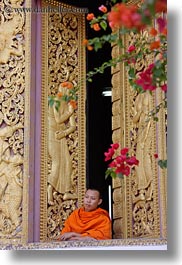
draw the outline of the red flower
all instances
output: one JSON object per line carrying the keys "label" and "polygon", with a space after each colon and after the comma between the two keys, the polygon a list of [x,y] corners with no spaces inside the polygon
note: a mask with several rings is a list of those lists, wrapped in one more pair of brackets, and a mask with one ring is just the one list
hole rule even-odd
{"label": "red flower", "polygon": [[117,173],[122,173],[124,175],[128,176],[130,173],[130,167],[128,166],[123,165],[125,164],[121,164],[121,165],[117,167],[116,172]]}
{"label": "red flower", "polygon": [[142,87],[143,90],[147,90],[152,91],[156,89],[156,87],[153,83],[153,71],[154,65],[153,63],[149,65],[148,68],[139,74],[140,78],[139,78],[135,81],[136,83],[137,84]]}
{"label": "red flower", "polygon": [[124,148],[120,151],[121,155],[126,155],[128,153],[129,149],[130,148]]}
{"label": "red flower", "polygon": [[110,168],[115,168],[116,166],[116,162],[114,161],[112,161],[109,165]]}
{"label": "red flower", "polygon": [[[122,154],[118,156],[109,164],[109,172],[114,172],[117,174],[122,173],[120,174],[128,176],[130,173],[130,171],[132,166],[136,166],[140,163],[139,162],[134,155],[130,157],[128,155],[129,148],[128,148],[124,147],[126,148],[121,149],[120,153]],[[111,144],[111,148],[110,148],[107,150],[109,151],[104,153],[105,157],[105,161],[112,159],[112,157],[115,152],[115,151],[119,146],[118,142],[114,144]],[[108,175],[108,171],[105,172],[107,172],[106,174]]]}
{"label": "red flower", "polygon": [[119,144],[117,143],[113,143],[115,144],[111,144],[111,147],[114,149],[118,149],[119,148]]}
{"label": "red flower", "polygon": [[110,27],[113,29],[124,26],[125,27],[131,29],[131,28],[135,28],[139,30],[145,27],[142,21],[142,17],[138,12],[138,8],[136,5],[132,5],[128,6],[127,5],[122,3],[117,3],[108,14],[108,19]]}
{"label": "red flower", "polygon": [[95,17],[93,13],[89,13],[89,15],[88,13],[86,19],[89,21],[94,19]]}
{"label": "red flower", "polygon": [[156,0],[155,7],[155,12],[158,13],[165,12],[166,14],[167,10],[167,0]]}
{"label": "red flower", "polygon": [[139,159],[138,161],[135,156],[130,156],[132,157],[127,158],[126,163],[131,166],[136,165],[140,164],[139,163]]}
{"label": "red flower", "polygon": [[115,160],[117,164],[119,164],[125,162],[127,158],[126,155],[121,155],[117,157],[116,156]]}
{"label": "red flower", "polygon": [[161,86],[162,91],[167,92],[167,85],[165,84]]}
{"label": "red flower", "polygon": [[157,31],[155,28],[151,28],[150,33],[152,36],[156,36],[158,32]]}
{"label": "red flower", "polygon": [[150,45],[150,49],[152,50],[160,48],[160,41],[159,40],[152,42]]}
{"label": "red flower", "polygon": [[155,152],[154,156],[157,160],[158,157],[158,154],[156,153]]}
{"label": "red flower", "polygon": [[131,52],[137,49],[136,48],[134,45],[130,45],[132,46],[129,46],[127,51],[130,53]]}
{"label": "red flower", "polygon": [[95,31],[99,31],[101,29],[98,23],[96,23],[92,25],[92,27]]}
{"label": "red flower", "polygon": [[105,157],[105,161],[107,161],[111,159],[114,153],[114,149],[110,148],[107,150],[109,151],[104,153]]}
{"label": "red flower", "polygon": [[70,100],[70,104],[75,110],[77,107],[77,102],[74,100]]}
{"label": "red flower", "polygon": [[159,31],[161,34],[166,27],[166,19],[165,19],[161,17],[160,16],[157,20],[157,22],[159,29]]}

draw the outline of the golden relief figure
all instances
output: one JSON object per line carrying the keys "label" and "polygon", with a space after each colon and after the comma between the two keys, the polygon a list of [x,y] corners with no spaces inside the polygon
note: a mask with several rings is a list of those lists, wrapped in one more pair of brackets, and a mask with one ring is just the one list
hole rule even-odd
{"label": "golden relief figure", "polygon": [[[149,118],[149,111],[150,109],[149,104],[151,95],[147,92],[143,93],[141,93],[137,95],[135,102],[134,110],[133,123],[136,124],[137,128],[137,134],[136,153],[136,157],[139,161],[139,166],[135,167],[136,177],[136,182],[138,186],[139,194],[137,198],[135,198],[135,202],[137,200],[150,200],[152,195],[152,189],[151,185],[152,181],[152,171],[151,156],[150,152],[151,148],[151,138],[152,134],[151,129],[151,121]],[[146,193],[146,189],[150,186],[148,193]]]}
{"label": "golden relief figure", "polygon": [[2,63],[6,64],[8,61],[11,55],[14,55],[21,56],[23,49],[21,44],[20,46],[20,42],[16,47],[14,39],[15,38],[18,31],[19,25],[23,24],[22,23],[22,19],[20,16],[16,15],[12,19],[1,24],[0,29],[0,63]]}
{"label": "golden relief figure", "polygon": [[134,193],[132,194],[133,200],[133,232],[134,236],[138,237],[139,236],[152,235],[154,229],[153,202],[153,178],[152,159],[151,155],[152,151],[152,137],[153,133],[152,128],[152,121],[149,117],[149,113],[151,109],[151,103],[152,97],[147,90],[146,92],[138,94],[135,98],[133,112],[133,122],[136,134],[135,143],[136,157],[139,161],[139,165],[135,168],[134,187],[133,185]]}
{"label": "golden relief figure", "polygon": [[[72,160],[70,155],[66,137],[68,136],[76,130],[76,123],[74,115],[74,110],[71,104],[57,97],[57,100],[60,100],[60,106],[57,110],[55,104],[51,107],[49,105],[48,122],[49,126],[48,135],[48,150],[51,161],[51,170],[48,176],[48,204],[52,205],[54,204],[53,199],[53,188],[59,193],[63,194],[63,200],[76,199],[77,197],[73,191],[72,182],[72,175],[73,171],[72,166]],[[59,88],[59,92],[63,95],[68,94],[68,88],[64,87],[60,84]]]}
{"label": "golden relief figure", "polygon": [[23,128],[23,124],[19,123],[13,126],[6,126],[0,130],[0,189],[0,235],[8,234],[15,230],[18,231],[17,227],[20,225],[21,221],[20,217],[21,213],[20,210],[22,199],[22,169],[21,167],[23,163],[23,157],[19,154],[11,154],[10,144],[8,143],[7,138],[11,137],[16,130]]}

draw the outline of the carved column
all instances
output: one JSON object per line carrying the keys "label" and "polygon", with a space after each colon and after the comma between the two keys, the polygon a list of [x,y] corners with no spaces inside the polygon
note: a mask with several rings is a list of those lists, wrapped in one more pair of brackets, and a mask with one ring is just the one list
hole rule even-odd
{"label": "carved column", "polygon": [[[122,147],[129,147],[131,155],[135,155],[139,160],[141,164],[132,171],[131,175],[123,180],[117,179],[113,180],[113,219],[114,238],[136,238],[140,237],[155,238],[166,237],[166,200],[167,196],[166,183],[166,169],[160,169],[153,155],[158,152],[161,159],[166,159],[166,111],[161,109],[159,116],[159,120],[157,123],[152,118],[148,119],[147,114],[157,106],[164,98],[164,93],[158,90],[151,95],[147,92],[143,94],[139,94],[130,87],[128,80],[127,71],[121,63],[112,69],[112,97],[113,105],[112,110],[113,114],[112,121],[113,137],[113,142],[119,142]],[[148,38],[148,32],[146,30],[141,34],[131,34],[122,39],[126,48],[133,44],[135,38]],[[149,63],[154,59],[150,57],[147,57],[135,63],[135,67],[139,71],[146,68]],[[117,46],[112,46],[112,57],[116,58],[125,51]],[[133,3],[139,3],[139,1],[130,1]]]}
{"label": "carved column", "polygon": [[[52,240],[58,237],[65,221],[70,214],[77,206],[81,206],[84,196],[86,179],[85,138],[85,96],[86,88],[83,80],[85,77],[85,50],[81,42],[85,37],[85,18],[84,9],[76,9],[71,6],[54,1],[45,1],[42,8],[51,7],[55,11],[42,15],[42,97],[41,101],[42,107],[42,111],[41,115],[42,119],[41,128],[42,133],[41,146],[41,204],[40,237],[41,240]],[[65,94],[67,90],[59,85],[64,82],[69,82],[75,86],[79,85],[78,98],[78,106],[75,110],[66,102],[60,100],[60,109],[57,111],[50,107],[48,109],[48,96],[55,95],[59,92]],[[55,121],[55,114],[57,117],[57,121],[60,120],[57,125]],[[60,135],[55,139],[56,131]],[[69,193],[65,192],[69,184]],[[55,12],[56,8],[62,12]]]}

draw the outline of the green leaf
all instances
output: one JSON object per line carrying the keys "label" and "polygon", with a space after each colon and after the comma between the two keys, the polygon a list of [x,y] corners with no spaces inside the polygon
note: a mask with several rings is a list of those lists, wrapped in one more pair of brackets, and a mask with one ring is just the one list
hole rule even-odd
{"label": "green leaf", "polygon": [[162,169],[167,168],[167,160],[160,160],[159,159],[158,164]]}
{"label": "green leaf", "polygon": [[124,179],[124,175],[121,173],[117,173],[117,177],[122,178],[120,179]]}
{"label": "green leaf", "polygon": [[100,22],[100,25],[102,29],[106,30],[107,28],[107,22],[103,20],[103,21]]}
{"label": "green leaf", "polygon": [[135,78],[135,69],[134,68],[130,68],[128,72],[130,78]]}
{"label": "green leaf", "polygon": [[48,99],[48,103],[51,108],[54,104],[54,98],[53,97],[49,97]]}
{"label": "green leaf", "polygon": [[55,101],[55,108],[58,112],[60,105],[60,101]]}

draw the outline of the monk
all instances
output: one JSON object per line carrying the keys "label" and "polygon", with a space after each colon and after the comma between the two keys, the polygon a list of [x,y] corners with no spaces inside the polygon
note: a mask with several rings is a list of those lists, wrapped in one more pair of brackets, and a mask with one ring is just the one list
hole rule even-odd
{"label": "monk", "polygon": [[64,227],[61,232],[60,241],[68,241],[72,240],[79,241],[91,241],[111,239],[111,221],[109,215],[107,211],[99,207],[98,206],[102,203],[102,199],[99,190],[95,189],[88,188],[85,194],[84,201],[84,207],[82,207],[73,211],[66,221]]}

